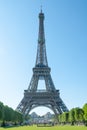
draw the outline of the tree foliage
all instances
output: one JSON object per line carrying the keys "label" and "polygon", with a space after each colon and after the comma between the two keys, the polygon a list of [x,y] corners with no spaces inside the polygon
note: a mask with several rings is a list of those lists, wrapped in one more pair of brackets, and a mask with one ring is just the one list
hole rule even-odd
{"label": "tree foliage", "polygon": [[0,120],[2,120],[4,116],[4,106],[2,102],[0,102]]}
{"label": "tree foliage", "polygon": [[8,121],[17,122],[22,122],[23,120],[23,115],[20,113],[7,106],[4,106],[2,102],[0,102],[0,120],[2,121],[6,121],[10,122]]}
{"label": "tree foliage", "polygon": [[78,122],[82,122],[84,119],[84,113],[83,109],[79,108],[75,108],[74,112],[75,110],[75,121]]}
{"label": "tree foliage", "polygon": [[75,121],[75,113],[74,108],[70,110],[69,113],[69,122],[71,122],[73,124]]}
{"label": "tree foliage", "polygon": [[84,114],[84,118],[87,122],[87,102],[83,107]]}
{"label": "tree foliage", "polygon": [[65,112],[59,115],[58,114],[58,119],[60,123],[66,124],[67,123],[71,123],[72,125],[77,124],[83,123],[87,123],[87,103],[82,107],[84,108],[75,107],[77,108],[72,108],[69,112]]}

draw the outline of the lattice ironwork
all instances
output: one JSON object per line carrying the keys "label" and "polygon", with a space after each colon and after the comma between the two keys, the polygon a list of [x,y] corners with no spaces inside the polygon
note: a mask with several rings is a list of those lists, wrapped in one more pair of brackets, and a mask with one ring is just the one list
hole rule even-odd
{"label": "lattice ironwork", "polygon": [[[17,107],[17,109],[15,110],[19,111],[24,114],[24,115],[29,114],[30,111],[34,108],[40,106],[45,106],[51,109],[56,114],[61,114],[63,112],[67,112],[68,110],[66,106],[60,97],[59,90],[56,90],[53,82],[51,76],[50,72],[51,70],[49,66],[48,68],[48,65],[46,53],[45,41],[44,28],[44,15],[41,9],[41,12],[39,14],[39,27],[38,44],[37,51],[36,62],[35,67],[33,69],[33,75],[30,82],[28,89],[24,91],[24,96],[22,100]],[[38,82],[39,80],[43,80],[45,81],[45,85],[46,89],[45,90],[41,89],[43,90],[38,90]]]}

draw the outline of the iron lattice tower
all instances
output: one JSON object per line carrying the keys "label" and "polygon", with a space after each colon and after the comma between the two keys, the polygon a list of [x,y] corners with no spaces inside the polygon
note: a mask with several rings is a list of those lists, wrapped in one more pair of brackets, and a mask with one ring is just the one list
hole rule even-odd
{"label": "iron lattice tower", "polygon": [[[38,43],[37,51],[36,62],[35,67],[33,69],[33,75],[30,82],[29,86],[27,90],[24,90],[24,96],[23,98],[17,107],[17,109],[16,110],[24,114],[25,115],[29,114],[30,111],[34,108],[40,106],[44,106],[49,108],[56,114],[61,114],[63,112],[67,112],[68,110],[66,106],[60,97],[60,95],[59,90],[56,90],[50,74],[51,69],[48,65],[46,53],[45,41],[44,28],[44,14],[41,9],[41,12],[39,14],[39,26]],[[38,90],[38,84],[39,80],[43,80],[45,81],[45,85],[46,89],[45,90],[41,89],[43,90]]]}

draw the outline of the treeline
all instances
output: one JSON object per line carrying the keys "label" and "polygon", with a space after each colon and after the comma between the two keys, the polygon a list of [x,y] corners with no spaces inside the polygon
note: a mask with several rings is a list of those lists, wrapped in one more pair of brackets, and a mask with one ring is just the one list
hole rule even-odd
{"label": "treeline", "polygon": [[5,106],[1,101],[0,103],[0,124],[4,125],[5,124],[9,122],[16,124],[22,122],[23,121],[23,117],[21,113],[18,112],[7,106]]}
{"label": "treeline", "polygon": [[87,103],[82,107],[84,108],[79,108],[79,107],[71,109],[69,112],[65,112],[59,115],[58,116],[58,120],[60,124],[67,124],[68,123],[72,125],[77,124],[77,125],[84,124],[87,126]]}

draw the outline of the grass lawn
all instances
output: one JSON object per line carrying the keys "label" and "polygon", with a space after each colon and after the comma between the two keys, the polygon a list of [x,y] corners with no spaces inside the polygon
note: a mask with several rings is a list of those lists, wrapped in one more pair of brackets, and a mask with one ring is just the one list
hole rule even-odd
{"label": "grass lawn", "polygon": [[10,130],[87,130],[87,127],[83,126],[59,126],[45,127],[38,127],[34,125],[35,126],[25,126],[19,127],[5,128],[0,128],[0,130],[5,130],[3,129]]}

